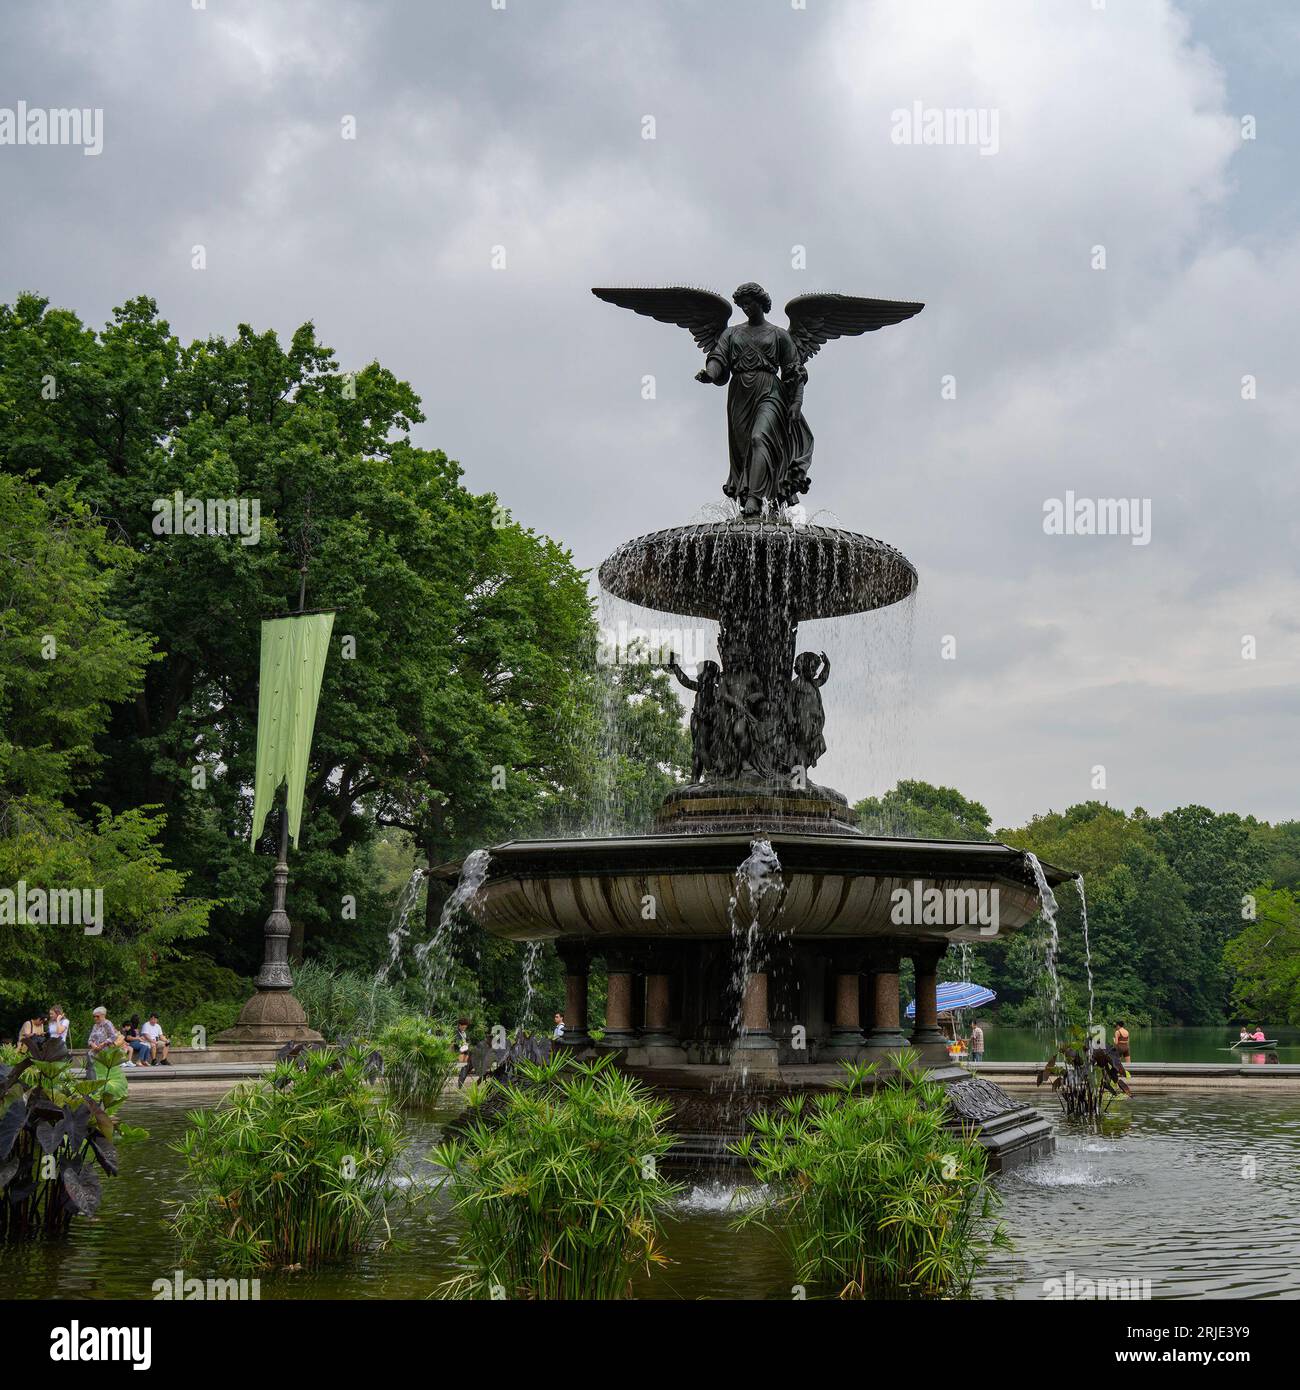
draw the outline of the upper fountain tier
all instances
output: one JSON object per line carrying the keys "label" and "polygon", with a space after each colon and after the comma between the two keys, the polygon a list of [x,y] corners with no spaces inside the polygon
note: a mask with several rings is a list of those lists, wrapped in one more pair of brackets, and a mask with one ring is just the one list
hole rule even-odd
{"label": "upper fountain tier", "polygon": [[912,595],[918,583],[917,571],[899,551],[879,540],[837,528],[767,520],[761,522],[737,520],[676,527],[629,540],[615,550],[599,569],[601,587],[618,597],[656,611],[722,620],[738,608],[781,613],[792,622],[845,615],[885,607]]}

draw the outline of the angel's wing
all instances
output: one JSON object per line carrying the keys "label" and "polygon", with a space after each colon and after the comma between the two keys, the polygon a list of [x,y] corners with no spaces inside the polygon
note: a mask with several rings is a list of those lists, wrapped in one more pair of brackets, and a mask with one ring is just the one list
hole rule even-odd
{"label": "angel's wing", "polygon": [[662,288],[593,288],[592,293],[599,299],[663,322],[676,324],[689,330],[698,346],[705,352],[711,351],[731,317],[732,307],[730,302],[714,292],[689,287],[671,286]]}
{"label": "angel's wing", "polygon": [[845,336],[855,336],[906,320],[920,312],[924,307],[923,303],[854,297],[835,293],[816,293],[798,296],[785,305],[790,329],[802,362],[806,362],[829,340]]}

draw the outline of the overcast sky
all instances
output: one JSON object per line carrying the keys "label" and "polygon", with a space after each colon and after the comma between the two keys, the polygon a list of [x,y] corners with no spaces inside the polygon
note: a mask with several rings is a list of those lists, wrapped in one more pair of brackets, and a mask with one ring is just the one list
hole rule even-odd
{"label": "overcast sky", "polygon": [[[103,108],[103,151],[0,146],[0,300],[33,288],[97,326],[128,296],[149,292],[182,338],[312,321],[348,367],[378,359],[414,384],[429,418],[417,438],[459,459],[474,490],[494,490],[521,520],[564,541],[591,568],[626,536],[689,521],[716,500],[726,467],[723,395],[691,380],[700,358],[687,334],[594,301],[593,284],[766,284],[776,304],[817,289],[927,302],[913,322],[827,346],[813,362],[804,405],[817,440],[809,508],[900,547],[921,572],[915,612],[868,616],[805,641],[832,650],[827,759],[816,775],[857,797],[907,774],[960,787],[1005,825],[1094,796],[1154,812],[1192,801],[1280,820],[1300,814],[1300,329],[1300,11],[1288,0],[952,0],[618,0],[503,0],[390,3],[10,2],[0,12],[0,106]],[[1151,538],[1044,534],[1044,502],[1075,497],[1150,499]],[[981,110],[993,144],[899,144],[896,111]]]}

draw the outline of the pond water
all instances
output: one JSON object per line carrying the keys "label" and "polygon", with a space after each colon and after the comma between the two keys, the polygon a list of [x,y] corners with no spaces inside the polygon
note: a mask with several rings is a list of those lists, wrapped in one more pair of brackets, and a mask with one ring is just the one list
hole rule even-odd
{"label": "pond water", "polygon": [[[1246,1047],[1227,1051],[1237,1037],[1240,1028],[1220,1027],[1131,1028],[1131,1058],[1134,1062],[1209,1063],[1236,1063],[1258,1055]],[[983,1023],[985,1034],[985,1060],[993,1062],[1043,1062],[1048,1052],[1044,1034],[1031,1028],[1000,1027],[995,1020]],[[1271,1027],[1265,1024],[1264,1029],[1270,1040],[1278,1041],[1278,1050],[1271,1054],[1279,1063],[1300,1064],[1300,1027]],[[1108,1041],[1113,1032],[1114,1020],[1098,1020],[1106,1024]]]}
{"label": "pond water", "polygon": [[[997,1180],[1005,1200],[1003,1218],[1016,1247],[986,1270],[976,1291],[983,1298],[1043,1298],[1051,1279],[1149,1279],[1151,1298],[1300,1297],[1300,1098],[1206,1093],[1144,1096],[1128,1105],[1099,1134],[1061,1128],[1057,1155]],[[151,1131],[149,1142],[122,1146],[123,1175],[105,1183],[105,1203],[96,1222],[76,1222],[68,1241],[0,1248],[0,1284],[9,1298],[149,1299],[153,1282],[182,1267],[188,1277],[207,1277],[218,1272],[182,1265],[164,1218],[177,1193],[179,1161],[166,1145],[182,1134],[190,1101],[131,1098],[127,1118]],[[731,1207],[735,1176],[695,1180],[667,1223],[664,1246],[675,1263],[638,1283],[640,1297],[700,1299],[782,1299],[790,1297],[794,1277],[777,1238],[756,1229],[734,1230]],[[344,1269],[263,1276],[262,1298],[426,1298],[455,1271],[455,1220],[444,1197],[425,1195],[425,1200],[392,1214],[395,1246],[363,1256]],[[436,1117],[410,1122],[409,1182],[415,1193],[426,1187],[434,1171],[425,1156],[440,1127]]]}

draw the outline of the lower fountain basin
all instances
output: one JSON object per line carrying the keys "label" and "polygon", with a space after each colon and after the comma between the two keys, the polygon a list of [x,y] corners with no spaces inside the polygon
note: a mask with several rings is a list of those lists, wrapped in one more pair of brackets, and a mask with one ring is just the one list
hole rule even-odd
{"label": "lower fountain basin", "polygon": [[[885,937],[941,941],[990,941],[1026,924],[1039,910],[1039,896],[1023,852],[999,843],[763,832],[513,841],[492,848],[486,877],[472,904],[472,913],[492,935],[521,942],[576,938],[728,938],[737,909],[765,926],[779,917],[780,932],[799,938],[847,939]],[[784,892],[735,905],[737,868],[749,854],[754,833],[769,840],[780,862]],[[460,866],[449,863],[431,871],[434,877],[454,883]],[[1072,876],[1044,864],[1046,878],[1054,887]],[[943,896],[941,908],[927,891],[935,889]]]}

